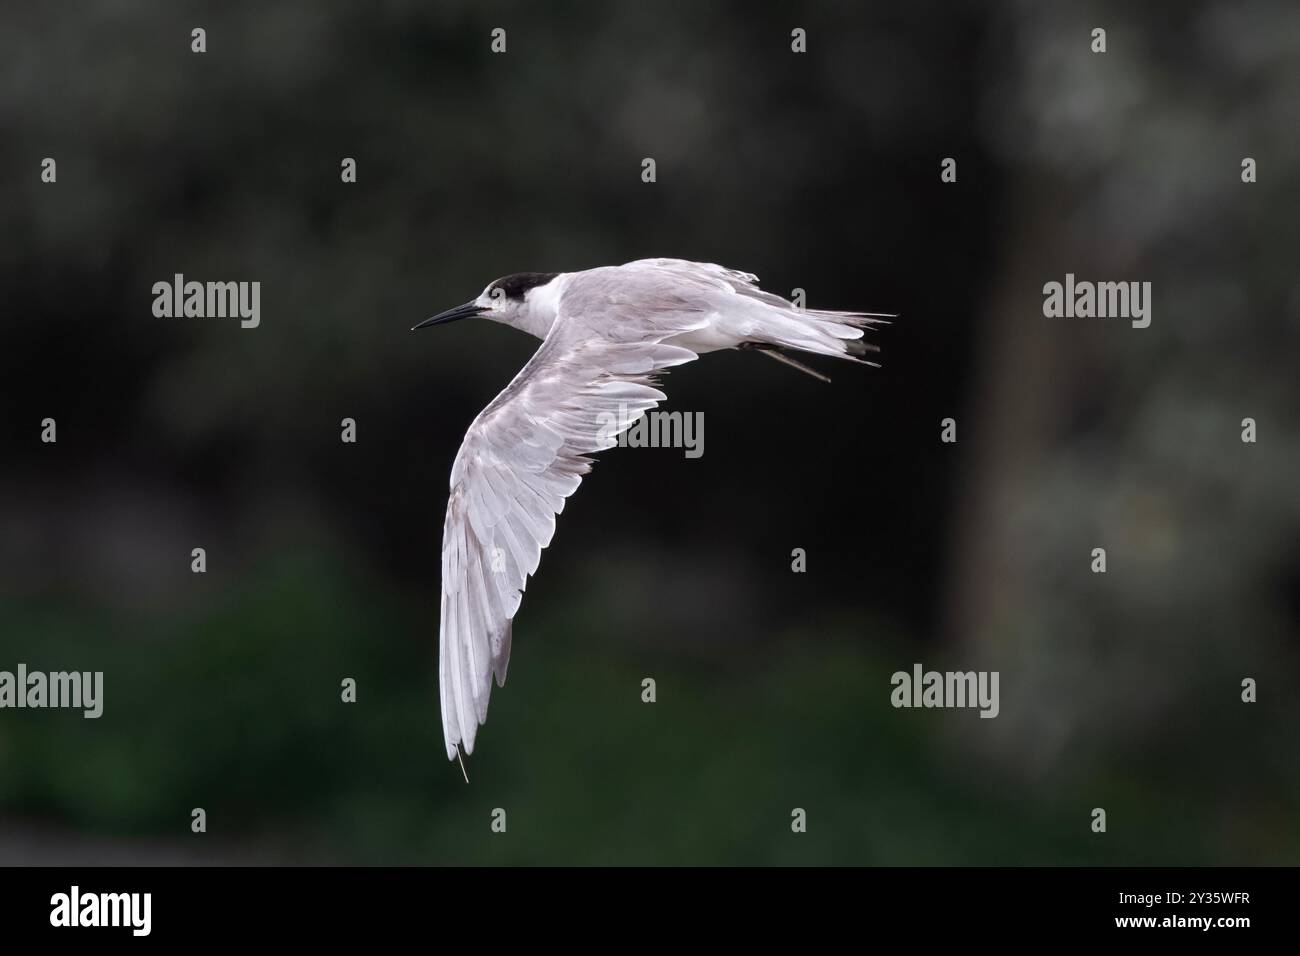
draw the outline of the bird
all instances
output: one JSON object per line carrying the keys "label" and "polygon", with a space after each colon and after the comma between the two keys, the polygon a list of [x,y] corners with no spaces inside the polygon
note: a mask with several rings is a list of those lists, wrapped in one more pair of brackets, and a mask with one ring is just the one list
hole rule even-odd
{"label": "bird", "polygon": [[660,373],[723,349],[755,350],[826,382],[830,378],[786,354],[791,351],[878,365],[866,356],[880,349],[864,339],[864,332],[896,315],[806,309],[760,288],[755,275],[714,264],[667,258],[654,258],[566,273],[522,272],[495,279],[475,299],[419,322],[412,331],[476,317],[502,323],[542,340],[536,352],[470,425],[452,465],[441,556],[439,687],[444,742],[449,761],[472,753],[479,728],[486,720],[492,683],[504,686],[511,649],[513,621],[526,587],[554,533],[558,516],[593,464],[591,455],[616,445],[619,434],[666,397],[657,386]]}

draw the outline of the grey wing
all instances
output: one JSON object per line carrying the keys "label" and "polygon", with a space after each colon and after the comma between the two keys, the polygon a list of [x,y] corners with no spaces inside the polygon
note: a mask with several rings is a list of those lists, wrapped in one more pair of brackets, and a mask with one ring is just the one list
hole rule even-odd
{"label": "grey wing", "polygon": [[652,271],[659,274],[679,289],[693,289],[696,295],[705,297],[712,304],[725,307],[729,297],[734,295],[782,310],[794,309],[792,302],[778,295],[765,291],[758,286],[758,277],[754,274],[711,263],[665,258],[634,260],[621,268]]}
{"label": "grey wing", "polygon": [[717,292],[734,293],[772,303],[779,303],[789,307],[790,301],[759,288],[757,275],[715,264],[668,258],[654,258],[629,262],[624,268],[642,268],[653,269],[671,277],[674,282],[691,284]]}
{"label": "grey wing", "polygon": [[533,574],[554,532],[556,516],[592,465],[587,455],[616,445],[619,433],[665,397],[654,385],[654,374],[697,357],[694,351],[661,343],[674,329],[642,325],[643,336],[637,341],[578,340],[558,320],[551,334],[507,388],[476,418],[466,435],[453,466],[443,542],[439,672],[442,721],[448,759],[455,759],[459,744],[471,753],[479,724],[485,722],[492,679],[503,685],[510,652],[512,620],[519,607],[528,577]]}

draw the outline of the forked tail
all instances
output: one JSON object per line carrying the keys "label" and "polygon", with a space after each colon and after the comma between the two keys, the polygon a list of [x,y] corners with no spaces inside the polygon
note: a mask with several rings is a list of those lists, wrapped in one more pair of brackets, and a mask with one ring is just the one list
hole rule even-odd
{"label": "forked tail", "polygon": [[879,324],[886,324],[894,315],[817,310],[800,310],[792,308],[785,310],[768,309],[752,340],[743,346],[758,351],[828,383],[830,378],[785,354],[785,350],[830,356],[879,367],[879,363],[866,357],[881,350],[879,346],[865,339],[865,332]]}

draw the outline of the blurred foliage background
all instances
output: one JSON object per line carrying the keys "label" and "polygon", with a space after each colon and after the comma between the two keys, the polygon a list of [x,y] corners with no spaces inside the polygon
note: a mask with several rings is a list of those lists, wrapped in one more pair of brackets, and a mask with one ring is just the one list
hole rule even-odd
{"label": "blurred foliage background", "polygon": [[[0,271],[6,306],[0,341],[0,668],[104,670],[106,712],[0,711],[0,862],[1191,864],[1299,862],[1300,493],[1295,341],[1300,309],[1295,257],[1300,189],[1300,10],[1284,2],[784,4],[385,3],[88,3],[4,5],[0,48]],[[465,783],[443,756],[436,689],[437,568],[448,472],[463,431],[537,344],[502,326],[469,322],[411,337],[408,327],[510,271],[568,271],[663,254],[755,271],[774,292],[805,288],[810,306],[903,313],[880,337],[884,369],[833,368],[830,387],[746,354],[714,356],[670,375],[668,409],[705,412],[705,456],[632,448],[608,453],[567,508],[517,621],[509,683],[496,693]],[[918,660],[928,668],[1001,671],[1001,716],[891,708],[889,676]],[[1043,319],[1040,290],[1063,276],[1153,282],[1153,323]],[[151,286],[173,277],[262,282],[262,323],[153,317]],[[1089,573],[1091,548],[1107,547],[1109,573]],[[206,808],[210,832],[190,834],[191,808]],[[939,443],[942,417],[957,418],[959,442]],[[339,442],[341,418],[358,420],[358,444]],[[207,548],[208,574],[190,573],[191,548]],[[808,810],[808,833],[790,833],[791,808]],[[57,185],[39,182],[43,157],[58,160]],[[339,182],[342,157],[357,159],[358,183]],[[58,444],[40,443],[42,418],[58,420]],[[1259,703],[1239,702],[1245,676],[1259,681]],[[1259,183],[1241,183],[1242,157],[1258,160]],[[508,834],[489,832],[494,807],[508,810]],[[342,678],[358,680],[358,703],[340,703]],[[958,183],[939,182],[945,156],[958,159]],[[808,54],[790,53],[792,28],[807,30]],[[207,54],[189,52],[193,27],[207,29]],[[1096,806],[1109,812],[1105,836],[1088,830]],[[794,547],[808,550],[808,573],[790,573]],[[655,157],[659,182],[641,182],[641,158]],[[496,26],[507,29],[507,54],[488,52]],[[1089,51],[1095,26],[1107,28],[1108,53]],[[1258,420],[1258,443],[1239,440],[1245,416]],[[640,703],[645,676],[657,679],[658,703]]]}

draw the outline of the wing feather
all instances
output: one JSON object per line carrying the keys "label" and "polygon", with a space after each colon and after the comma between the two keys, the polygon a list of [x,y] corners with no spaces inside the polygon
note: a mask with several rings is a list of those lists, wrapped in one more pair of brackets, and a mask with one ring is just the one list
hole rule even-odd
{"label": "wing feather", "polygon": [[444,530],[439,668],[442,722],[448,759],[455,759],[458,746],[472,753],[479,724],[485,722],[492,681],[504,685],[511,647],[512,626],[528,577],[534,573],[554,533],[556,517],[592,465],[588,455],[616,445],[619,434],[666,396],[654,386],[654,375],[698,357],[692,350],[662,343],[664,339],[700,326],[702,317],[663,309],[639,317],[619,311],[618,299],[606,297],[610,320],[619,331],[615,339],[591,334],[592,324],[569,310],[566,322],[565,302],[580,301],[589,310],[602,301],[601,290],[588,288],[585,297],[565,296],[559,317],[538,351],[503,392],[474,420],[455,459]]}

